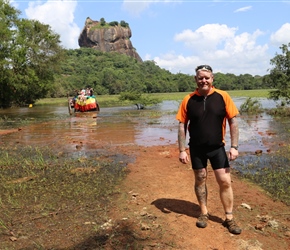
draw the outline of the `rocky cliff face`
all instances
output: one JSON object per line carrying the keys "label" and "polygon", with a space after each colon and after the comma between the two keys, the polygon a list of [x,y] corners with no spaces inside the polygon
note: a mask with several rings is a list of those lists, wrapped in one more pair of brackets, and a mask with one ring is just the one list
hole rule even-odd
{"label": "rocky cliff face", "polygon": [[110,52],[114,51],[123,54],[136,58],[138,61],[142,62],[142,59],[133,47],[130,39],[132,35],[130,27],[123,27],[119,25],[107,27],[102,27],[99,21],[94,21],[89,18],[87,18],[83,29],[79,37],[78,42],[80,47],[88,47],[96,49],[105,52]]}

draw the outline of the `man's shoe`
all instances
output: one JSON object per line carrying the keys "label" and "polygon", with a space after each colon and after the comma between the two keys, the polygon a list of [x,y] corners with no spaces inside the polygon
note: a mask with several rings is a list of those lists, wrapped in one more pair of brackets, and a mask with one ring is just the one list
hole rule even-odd
{"label": "man's shoe", "polygon": [[223,223],[223,226],[227,228],[228,229],[230,233],[235,234],[240,234],[242,230],[241,229],[236,223],[233,219],[231,220],[226,219]]}
{"label": "man's shoe", "polygon": [[196,225],[197,227],[201,228],[205,228],[207,226],[207,222],[209,218],[209,214],[202,214],[197,218]]}

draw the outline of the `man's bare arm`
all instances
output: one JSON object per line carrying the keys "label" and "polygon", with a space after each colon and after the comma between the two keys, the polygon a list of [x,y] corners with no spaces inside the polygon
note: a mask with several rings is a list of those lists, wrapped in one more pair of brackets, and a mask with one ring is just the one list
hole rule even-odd
{"label": "man's bare arm", "polygon": [[185,124],[181,122],[179,123],[178,132],[178,140],[179,148],[180,152],[181,152],[185,151],[186,147],[186,138],[187,124]]}
{"label": "man's bare arm", "polygon": [[239,155],[238,150],[239,134],[239,129],[238,124],[237,117],[232,117],[234,118],[229,119],[229,124],[231,140],[231,147],[229,153],[229,159],[231,160],[235,160],[238,156]]}
{"label": "man's bare arm", "polygon": [[179,161],[185,164],[189,162],[189,158],[187,153],[186,150],[186,137],[187,127],[187,123],[185,124],[180,122],[179,124],[178,131],[178,141],[180,154],[179,155]]}
{"label": "man's bare arm", "polygon": [[238,146],[239,138],[239,129],[237,117],[232,117],[234,118],[229,119],[229,126],[230,130],[231,144],[233,146]]}

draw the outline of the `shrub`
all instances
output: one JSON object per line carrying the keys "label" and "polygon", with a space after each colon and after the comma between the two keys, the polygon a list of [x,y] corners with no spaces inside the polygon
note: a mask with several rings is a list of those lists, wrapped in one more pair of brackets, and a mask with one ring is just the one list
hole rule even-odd
{"label": "shrub", "polygon": [[106,22],[104,18],[101,18],[100,20],[100,24],[101,26],[105,26]]}
{"label": "shrub", "polygon": [[281,102],[281,104],[276,106],[277,107],[267,111],[268,114],[275,116],[285,117],[289,117],[290,115],[290,107],[286,105],[286,103],[285,102]]}
{"label": "shrub", "polygon": [[113,21],[108,24],[111,26],[118,26],[119,23],[117,21]]}
{"label": "shrub", "polygon": [[125,28],[130,26],[129,25],[129,24],[122,20],[120,23],[121,26]]}
{"label": "shrub", "polygon": [[245,113],[254,114],[260,113],[264,110],[262,110],[262,106],[260,102],[256,99],[252,99],[250,96],[249,98],[247,98],[245,102],[241,105],[240,110],[241,113]]}
{"label": "shrub", "polygon": [[141,98],[141,94],[140,92],[136,92],[132,91],[133,92],[124,92],[120,93],[119,100],[124,101],[124,100],[135,101],[140,99]]}

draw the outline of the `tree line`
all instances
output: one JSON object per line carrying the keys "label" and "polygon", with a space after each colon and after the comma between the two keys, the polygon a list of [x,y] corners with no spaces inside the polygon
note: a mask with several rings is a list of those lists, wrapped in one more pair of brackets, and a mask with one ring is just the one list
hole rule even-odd
{"label": "tree line", "polygon": [[[93,88],[96,95],[113,95],[132,92],[139,93],[191,92],[195,87],[193,76],[181,73],[174,74],[167,70],[161,68],[153,61],[139,62],[134,58],[114,52],[106,53],[91,48],[65,49],[61,47],[60,36],[52,31],[49,25],[43,24],[37,21],[20,18],[20,12],[9,4],[9,0],[0,0],[0,34],[2,39],[0,47],[0,107],[23,106],[34,103],[39,99],[47,97],[62,97],[75,94],[75,91],[85,87]],[[243,74],[239,75],[216,73],[214,84],[218,89],[229,90],[272,89],[271,98],[282,99],[289,103],[290,97],[290,44],[280,46],[282,53],[275,56],[271,61],[273,68],[267,76],[253,76],[249,74]]]}
{"label": "tree line", "polygon": [[[109,94],[113,95],[125,92],[135,91],[143,93],[185,92],[191,92],[195,87],[195,83],[192,75],[180,73],[174,74],[167,70],[161,68],[153,61],[149,61],[139,62],[135,59],[118,53],[108,53],[102,52],[89,48],[83,48],[72,50],[66,50],[66,60],[61,63],[61,74],[57,74],[57,83],[56,88],[59,92],[51,91],[51,97],[60,97],[65,95],[67,90],[79,89],[85,87],[89,87],[93,88],[96,94],[100,95]],[[262,76],[253,76],[249,74],[240,75],[216,73],[214,85],[218,88],[226,90],[239,90],[252,89],[273,88],[272,84],[265,83]]]}

